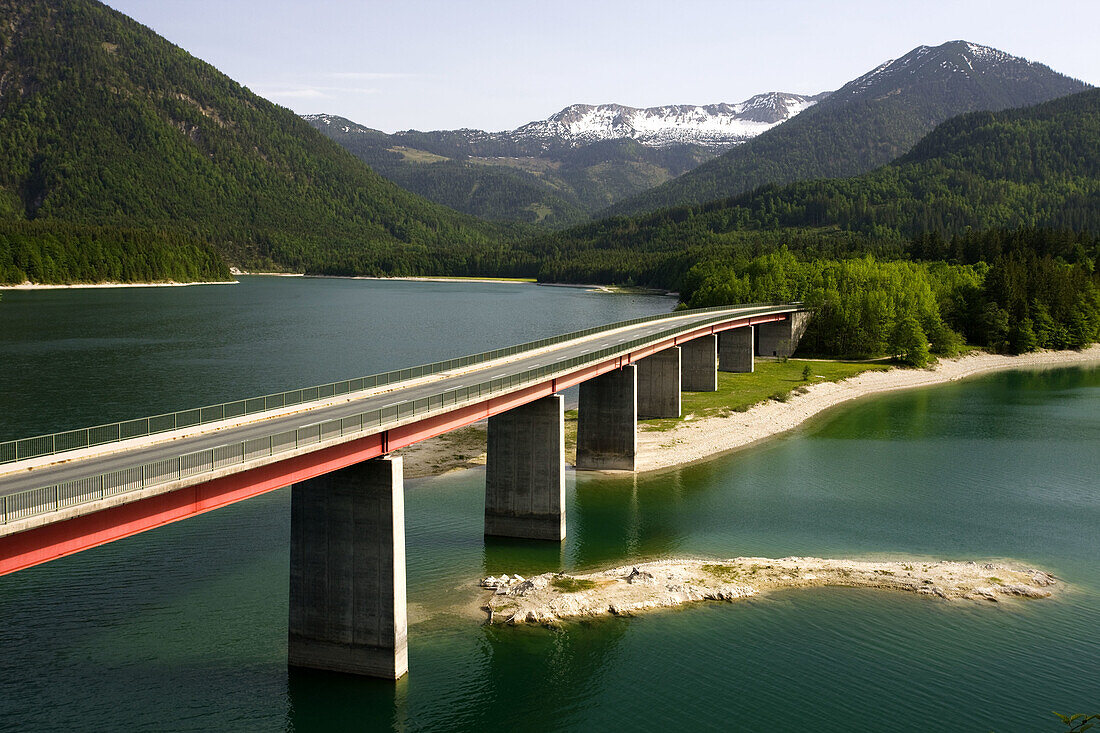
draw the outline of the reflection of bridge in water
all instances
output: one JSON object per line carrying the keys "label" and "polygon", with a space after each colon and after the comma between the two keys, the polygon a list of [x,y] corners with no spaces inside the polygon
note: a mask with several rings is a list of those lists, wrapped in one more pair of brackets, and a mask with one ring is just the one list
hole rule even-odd
{"label": "reflection of bridge in water", "polygon": [[717,371],[752,372],[754,355],[785,356],[793,351],[809,317],[799,304],[770,304],[698,310],[641,318],[486,353],[313,388],[0,444],[0,574],[12,572],[293,484],[289,660],[292,665],[395,678],[407,671],[402,463],[390,452],[488,417],[485,535],[561,541],[566,535],[563,390],[579,384],[577,469],[634,470],[637,417],[679,417],[681,391],[716,391]]}

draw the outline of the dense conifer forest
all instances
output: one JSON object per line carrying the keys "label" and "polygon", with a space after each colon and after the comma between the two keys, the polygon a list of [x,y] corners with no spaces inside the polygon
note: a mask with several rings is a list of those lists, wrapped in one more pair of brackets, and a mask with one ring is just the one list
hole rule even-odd
{"label": "dense conifer forest", "polygon": [[[420,198],[385,180],[285,108],[270,103],[129,18],[93,0],[0,0],[0,222],[35,222],[49,237],[20,239],[19,250],[0,253],[0,262],[20,260],[2,272],[5,279],[42,271],[69,281],[79,276],[57,269],[38,270],[28,262],[51,259],[50,247],[75,251],[83,237],[102,238],[106,226],[142,231],[145,243],[164,253],[188,241],[191,253],[213,246],[224,258],[245,267],[317,271],[342,267],[375,274],[420,272],[437,266],[460,267],[466,256],[453,254],[464,249],[492,252],[496,243],[518,234],[516,230],[482,222]],[[181,273],[156,270],[154,280],[175,277]],[[124,272],[146,272],[144,264],[136,263]],[[146,262],[167,263],[174,258],[157,256]]]}
{"label": "dense conifer forest", "polygon": [[0,222],[0,283],[18,283],[27,282],[61,284],[96,282],[216,281],[229,279],[230,272],[221,255],[208,245],[168,231],[33,221],[29,222]]}

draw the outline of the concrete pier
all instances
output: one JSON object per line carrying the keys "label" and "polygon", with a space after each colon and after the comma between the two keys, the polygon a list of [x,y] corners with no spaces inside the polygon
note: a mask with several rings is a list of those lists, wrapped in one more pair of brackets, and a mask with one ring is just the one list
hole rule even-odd
{"label": "concrete pier", "polygon": [[391,679],[401,678],[407,671],[407,625],[402,458],[381,456],[292,486],[290,596],[288,661],[289,665]]}
{"label": "concrete pier", "polygon": [[681,417],[681,347],[672,347],[638,360],[637,365],[637,413],[639,417],[652,418]]}
{"label": "concrete pier", "polygon": [[686,391],[713,392],[718,390],[717,376],[718,358],[718,335],[709,335],[694,339],[681,345],[681,390]]}
{"label": "concrete pier", "polygon": [[754,372],[754,326],[747,326],[720,332],[719,337],[719,370],[724,372],[749,373]]}
{"label": "concrete pier", "polygon": [[787,318],[782,321],[763,324],[757,327],[758,337],[757,341],[756,354],[762,356],[789,357],[795,352],[810,320],[810,312],[796,312],[788,314]]}
{"label": "concrete pier", "polygon": [[555,394],[488,418],[485,513],[485,535],[560,541],[566,537],[565,507],[565,470],[564,397]]}
{"label": "concrete pier", "polygon": [[637,450],[637,365],[629,365],[584,382],[580,386],[578,413],[578,424],[576,468],[594,470],[634,470]]}

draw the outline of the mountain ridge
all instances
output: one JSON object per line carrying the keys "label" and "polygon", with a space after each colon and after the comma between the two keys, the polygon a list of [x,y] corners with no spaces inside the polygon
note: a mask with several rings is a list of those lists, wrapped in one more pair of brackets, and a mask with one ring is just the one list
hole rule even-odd
{"label": "mountain ridge", "polygon": [[755,95],[741,102],[700,105],[675,104],[641,108],[614,103],[569,105],[545,119],[533,121],[511,130],[491,132],[466,128],[458,130],[425,132],[411,129],[393,133],[398,137],[439,133],[463,133],[475,142],[500,141],[552,141],[572,145],[628,138],[650,147],[664,147],[677,144],[695,144],[710,147],[725,147],[737,144],[793,117],[829,94],[803,95],[774,91]]}
{"label": "mountain ridge", "polygon": [[494,132],[472,129],[428,131],[407,130],[389,134],[332,114],[302,115],[304,120],[360,158],[380,174],[404,188],[462,212],[485,219],[529,222],[558,229],[587,219],[592,212],[679,175],[725,150],[785,121],[824,98],[828,93],[810,96],[769,91],[736,104],[684,105],[638,108],[615,104],[591,105],[573,104],[545,119],[534,121],[509,131]]}
{"label": "mountain ridge", "polygon": [[[78,227],[120,227],[169,242],[188,240],[216,248],[230,263],[259,268],[416,274],[438,268],[438,258],[457,257],[465,246],[493,250],[507,231],[429,202],[382,178],[291,112],[264,99],[127,16],[93,0],[0,0],[0,222],[35,221],[34,233],[53,227],[65,245],[82,237]],[[0,253],[0,267],[18,275],[49,271],[44,234],[34,252],[22,246]]]}
{"label": "mountain ridge", "polygon": [[562,141],[551,145],[535,139],[492,139],[487,132],[473,130],[391,135],[333,115],[309,115],[304,120],[369,165],[376,172],[407,189],[462,212],[488,220],[528,222],[558,228],[586,220],[591,213],[618,200],[658,184],[688,170],[718,153],[715,149],[692,144],[650,147],[628,138],[601,140],[575,146]]}
{"label": "mountain ridge", "polygon": [[877,253],[894,259],[904,255],[907,240],[930,239],[939,243],[924,249],[936,252],[930,259],[946,259],[945,238],[966,236],[990,230],[1100,232],[1100,89],[1089,90],[1021,108],[963,113],[940,124],[907,153],[888,164],[856,177],[811,180],[763,187],[732,198],[597,221],[534,239],[524,244],[541,264],[539,278],[553,281],[621,282],[630,277],[640,283],[677,289],[684,270],[701,257],[751,255],[789,246],[794,251],[818,252],[837,259],[861,253]]}
{"label": "mountain ridge", "polygon": [[1090,86],[1035,62],[968,41],[952,41],[936,46],[920,46],[853,79],[801,114],[673,180],[598,212],[597,216],[621,215],[727,198],[769,183],[783,184],[798,180],[858,175],[901,155],[940,122],[963,112],[1004,109],[1028,105],[1085,90]]}

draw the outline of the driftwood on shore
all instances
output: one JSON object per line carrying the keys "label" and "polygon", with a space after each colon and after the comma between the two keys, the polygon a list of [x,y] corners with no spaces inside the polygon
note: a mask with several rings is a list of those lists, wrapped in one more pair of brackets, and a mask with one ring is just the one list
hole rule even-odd
{"label": "driftwood on shore", "polygon": [[832,586],[862,587],[901,591],[948,600],[996,601],[1006,598],[1043,598],[1051,596],[1058,581],[1046,571],[1007,564],[916,560],[910,561],[865,561],[793,557],[780,559],[742,558],[727,560],[669,560],[637,564],[589,574],[571,575],[548,573],[528,578],[507,575],[482,579],[481,586],[492,593],[484,607],[491,623],[552,625],[560,620],[611,615],[628,615],[705,600],[734,601],[775,589]]}

